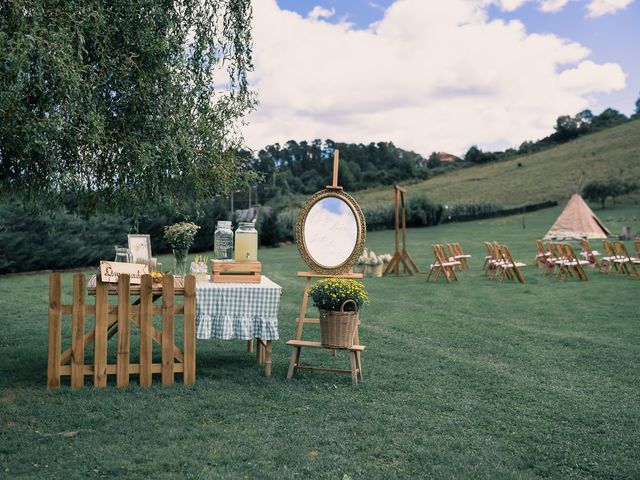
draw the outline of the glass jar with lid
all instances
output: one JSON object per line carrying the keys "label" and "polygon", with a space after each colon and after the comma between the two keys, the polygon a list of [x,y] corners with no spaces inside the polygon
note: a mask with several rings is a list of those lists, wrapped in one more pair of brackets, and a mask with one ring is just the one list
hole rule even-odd
{"label": "glass jar with lid", "polygon": [[233,245],[234,233],[233,233],[231,221],[218,221],[214,235],[214,260],[233,260]]}
{"label": "glass jar with lid", "polygon": [[253,223],[249,222],[241,222],[235,232],[235,261],[257,261],[258,238],[258,234]]}

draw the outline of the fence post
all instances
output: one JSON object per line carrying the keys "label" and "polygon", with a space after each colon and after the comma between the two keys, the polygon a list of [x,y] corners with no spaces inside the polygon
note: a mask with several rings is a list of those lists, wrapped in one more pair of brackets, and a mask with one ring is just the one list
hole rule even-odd
{"label": "fence post", "polygon": [[153,309],[152,278],[150,275],[142,275],[141,280],[141,288],[140,293],[141,297],[140,308],[140,371],[139,378],[140,386],[150,386],[152,383],[152,363],[153,359],[152,354],[152,323]]}
{"label": "fence post", "polygon": [[116,372],[117,376],[117,387],[127,386],[129,382],[130,346],[130,278],[128,274],[119,275],[118,282],[118,339],[117,362]]}
{"label": "fence post", "polygon": [[183,380],[185,384],[195,384],[196,378],[195,366],[196,350],[195,317],[196,298],[195,295],[195,277],[189,274],[184,281],[184,344],[183,348],[184,352],[184,358],[183,363],[184,369]]}
{"label": "fence post", "polygon": [[47,386],[48,389],[59,387],[60,383],[61,331],[62,310],[61,301],[61,273],[55,272],[50,275],[49,290],[49,332]]}
{"label": "fence post", "polygon": [[84,351],[85,347],[84,342],[85,318],[85,276],[80,273],[73,275],[72,319],[72,335],[71,358],[71,388],[80,388],[84,386]]}
{"label": "fence post", "polygon": [[162,308],[162,365],[161,369],[162,379],[162,384],[174,384],[174,356],[173,352],[174,342],[174,277],[171,275],[165,275],[163,279]]}
{"label": "fence post", "polygon": [[108,313],[108,284],[103,282],[99,277],[96,281],[95,320],[94,353],[94,387],[105,387],[107,383],[107,376],[106,372],[107,364],[107,347]]}

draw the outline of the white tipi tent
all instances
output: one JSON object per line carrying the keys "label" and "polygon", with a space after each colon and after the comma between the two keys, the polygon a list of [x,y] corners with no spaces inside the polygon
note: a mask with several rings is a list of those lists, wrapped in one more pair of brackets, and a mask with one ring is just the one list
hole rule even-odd
{"label": "white tipi tent", "polygon": [[577,193],[573,194],[566,206],[558,218],[544,238],[544,240],[572,241],[584,239],[604,239],[612,235],[590,208],[580,195]]}

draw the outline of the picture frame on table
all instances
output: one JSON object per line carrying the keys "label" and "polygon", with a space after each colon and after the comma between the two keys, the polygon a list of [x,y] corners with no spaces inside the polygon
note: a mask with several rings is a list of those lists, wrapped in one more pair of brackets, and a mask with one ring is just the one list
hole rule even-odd
{"label": "picture frame on table", "polygon": [[128,247],[131,252],[134,263],[145,263],[151,260],[152,256],[151,251],[151,243],[149,234],[128,234]]}

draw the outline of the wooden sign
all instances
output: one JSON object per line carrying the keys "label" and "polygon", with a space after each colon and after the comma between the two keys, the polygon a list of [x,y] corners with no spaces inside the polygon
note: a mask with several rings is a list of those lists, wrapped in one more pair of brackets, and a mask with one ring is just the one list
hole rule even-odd
{"label": "wooden sign", "polygon": [[100,261],[100,272],[102,281],[105,282],[116,283],[121,274],[129,274],[131,284],[141,284],[141,276],[150,272],[147,265],[123,262],[105,261]]}

